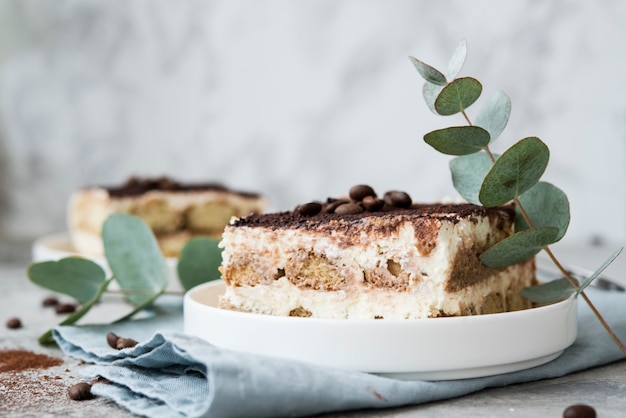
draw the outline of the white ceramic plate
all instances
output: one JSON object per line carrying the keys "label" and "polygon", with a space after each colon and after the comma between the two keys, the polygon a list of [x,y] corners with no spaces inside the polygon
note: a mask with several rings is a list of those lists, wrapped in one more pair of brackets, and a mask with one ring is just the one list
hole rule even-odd
{"label": "white ceramic plate", "polygon": [[[35,241],[32,247],[32,258],[34,262],[57,260],[63,258],[71,256],[78,256],[92,260],[101,266],[109,276],[111,274],[110,269],[104,256],[81,253],[75,250],[73,247],[68,233],[57,233],[41,237]],[[166,257],[166,263],[170,272],[170,282],[167,289],[174,291],[182,291],[183,289],[178,278],[177,271],[177,258]]]}
{"label": "white ceramic plate", "polygon": [[445,380],[477,377],[511,372],[537,366],[558,357],[575,340],[577,329],[577,300],[573,298],[552,305],[515,312],[488,315],[407,320],[339,320],[273,316],[238,312],[216,308],[218,297],[224,290],[224,282],[219,280],[200,285],[187,292],[184,299],[184,332],[204,339],[217,346],[235,350],[311,362],[320,365],[379,374],[400,379]]}

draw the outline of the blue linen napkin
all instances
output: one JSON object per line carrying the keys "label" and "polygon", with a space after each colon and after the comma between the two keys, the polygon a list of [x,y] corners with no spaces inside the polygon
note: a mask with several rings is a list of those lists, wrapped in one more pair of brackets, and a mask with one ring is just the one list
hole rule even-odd
{"label": "blue linen napkin", "polygon": [[[329,412],[356,409],[397,407],[454,398],[484,389],[557,377],[620,360],[625,357],[583,301],[579,301],[578,339],[560,357],[544,365],[522,371],[480,378],[437,382],[396,380],[358,372],[321,367],[302,362],[237,352],[218,348],[200,339],[182,334],[182,301],[165,299],[160,302],[159,311],[154,317],[110,325],[66,326],[54,328],[53,336],[65,354],[94,364],[83,367],[82,374],[89,379],[100,375],[112,383],[93,384],[92,393],[109,398],[135,414],[151,417],[295,417]],[[622,340],[626,340],[626,294],[589,289],[587,293],[607,321]],[[107,345],[105,335],[111,332],[143,342],[131,349],[117,351]]]}

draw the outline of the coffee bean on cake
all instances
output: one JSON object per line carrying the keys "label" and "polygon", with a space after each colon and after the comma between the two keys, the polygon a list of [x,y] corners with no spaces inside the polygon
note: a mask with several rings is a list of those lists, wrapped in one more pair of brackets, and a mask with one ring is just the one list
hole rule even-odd
{"label": "coffee bean on cake", "polygon": [[347,200],[343,199],[328,199],[328,203],[325,206],[324,211],[327,213],[333,213],[335,212],[336,208],[346,203],[351,203]]}
{"label": "coffee bean on cake", "polygon": [[362,213],[363,212],[363,208],[357,204],[355,203],[349,202],[351,203],[345,203],[339,206],[335,209],[334,213],[341,215],[354,214]]}
{"label": "coffee bean on cake", "polygon": [[349,197],[354,200],[358,201],[362,201],[364,198],[369,196],[376,197],[376,194],[372,187],[365,185],[356,185],[351,188],[349,192]]}
{"label": "coffee bean on cake", "polygon": [[394,191],[389,191],[385,193],[384,198],[385,203],[398,208],[408,208],[412,205],[412,200],[409,195],[405,192],[393,190]]}
{"label": "coffee bean on cake", "polygon": [[374,196],[367,196],[362,200],[362,204],[365,210],[372,212],[375,212],[381,210],[385,203],[382,199],[380,199]]}
{"label": "coffee bean on cake", "polygon": [[322,208],[322,204],[318,202],[310,202],[298,206],[296,209],[296,212],[304,216],[312,216],[317,214],[321,212]]}

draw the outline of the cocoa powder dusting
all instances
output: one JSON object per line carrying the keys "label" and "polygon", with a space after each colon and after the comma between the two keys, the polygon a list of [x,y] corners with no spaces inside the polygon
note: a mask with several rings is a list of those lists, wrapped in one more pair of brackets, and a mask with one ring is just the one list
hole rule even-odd
{"label": "cocoa powder dusting", "polygon": [[6,349],[0,351],[0,416],[5,413],[9,416],[21,416],[27,413],[40,410],[42,405],[49,403],[56,403],[60,399],[65,398],[67,389],[62,377],[55,373],[51,375],[42,375],[40,371],[63,364],[62,359],[21,349]]}
{"label": "cocoa powder dusting", "polygon": [[44,369],[62,364],[63,360],[61,359],[42,354],[38,354],[27,350],[9,349],[9,350],[0,350],[0,373],[12,371],[22,371],[30,369]]}

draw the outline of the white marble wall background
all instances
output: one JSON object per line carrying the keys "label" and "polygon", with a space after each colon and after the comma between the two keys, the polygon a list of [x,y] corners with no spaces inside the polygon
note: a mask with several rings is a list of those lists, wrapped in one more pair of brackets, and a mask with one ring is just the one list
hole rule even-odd
{"label": "white marble wall background", "polygon": [[[220,180],[233,187],[259,191],[270,196],[274,209],[289,209],[301,202],[345,193],[352,184],[369,183],[380,192],[393,188],[407,190],[416,200],[429,201],[453,194],[446,158],[423,143],[422,134],[434,129],[464,122],[458,117],[441,118],[430,113],[421,99],[421,81],[407,57],[411,54],[442,67],[460,39],[467,39],[470,53],[462,74],[476,76],[484,85],[483,99],[502,88],[512,99],[513,111],[508,128],[500,140],[500,150],[525,136],[540,136],[552,150],[551,164],[544,178],[568,193],[573,213],[568,239],[588,241],[597,236],[612,242],[626,243],[626,24],[626,1],[449,0],[445,1],[286,1],[228,0],[210,1],[0,0],[0,172],[2,188],[2,232],[9,237],[32,237],[65,228],[65,203],[72,190],[87,184],[115,184],[132,175],[170,175],[183,180]],[[482,101],[468,112],[474,116]]]}

